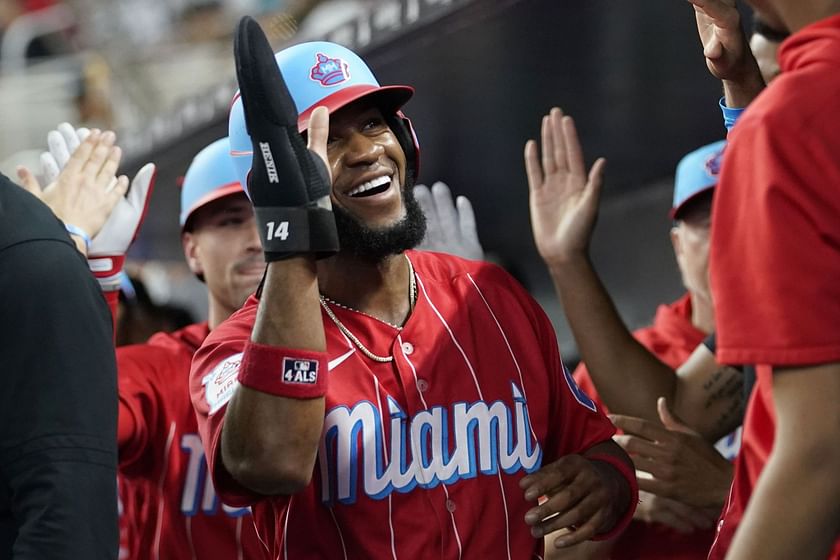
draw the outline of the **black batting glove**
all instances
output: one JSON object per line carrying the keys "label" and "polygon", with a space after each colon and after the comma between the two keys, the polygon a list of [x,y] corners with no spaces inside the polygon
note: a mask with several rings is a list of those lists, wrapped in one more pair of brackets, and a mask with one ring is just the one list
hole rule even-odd
{"label": "black batting glove", "polygon": [[234,44],[235,62],[247,129],[252,141],[253,151],[252,167],[248,179],[248,192],[254,208],[266,261],[274,261],[302,254],[311,254],[321,258],[338,252],[339,245],[337,232],[329,198],[331,187],[329,171],[321,158],[308,148],[298,129],[298,113],[266,37],[256,21],[246,16],[239,21]]}

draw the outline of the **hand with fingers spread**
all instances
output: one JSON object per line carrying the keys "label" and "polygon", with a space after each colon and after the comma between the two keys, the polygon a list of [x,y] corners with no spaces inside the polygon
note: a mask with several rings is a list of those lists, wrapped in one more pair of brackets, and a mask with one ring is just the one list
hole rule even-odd
{"label": "hand with fingers spread", "polygon": [[675,419],[670,411],[664,398],[660,398],[656,404],[662,424],[623,415],[610,415],[611,420],[624,434],[614,436],[614,440],[631,456],[637,469],[649,473],[650,477],[639,478],[639,486],[641,490],[678,501],[697,508],[710,508],[720,510],[729,491],[733,473],[732,465],[710,444],[696,432]]}
{"label": "hand with fingers spread", "polygon": [[432,185],[431,189],[424,185],[415,185],[414,196],[425,214],[427,225],[425,238],[417,249],[446,253],[474,260],[484,260],[484,252],[478,237],[474,212],[470,202],[465,196],[458,196],[454,204],[450,189],[445,183],[438,181]]}
{"label": "hand with fingers spread", "polygon": [[688,0],[694,8],[699,37],[703,46],[703,51],[709,71],[717,78],[723,80],[727,96],[727,106],[732,107],[745,107],[765,86],[759,67],[749,47],[748,41],[741,24],[741,19],[735,0]]}
{"label": "hand with fingers spread", "polygon": [[[146,213],[153,189],[156,170],[155,164],[148,163],[140,169],[131,182],[127,194],[125,188],[112,208],[98,233],[94,233],[87,254],[90,266],[103,289],[107,291],[119,290],[120,275],[128,248],[136,237]],[[66,167],[82,145],[92,136],[100,133],[83,128],[74,129],[71,124],[65,122],[49,133],[47,138],[49,150],[40,156],[44,175],[48,182],[55,179]],[[113,145],[115,139],[113,132],[104,132]],[[127,185],[127,179],[123,178]]]}
{"label": "hand with fingers spread", "polygon": [[88,255],[90,239],[99,233],[109,216],[128,190],[128,180],[126,176],[115,177],[122,154],[120,148],[115,146],[115,135],[111,132],[95,131],[79,144],[78,148],[66,162],[66,167],[43,189],[29,169],[18,167],[18,175],[25,189],[43,201],[68,226],[82,252]]}
{"label": "hand with fingers spread", "polygon": [[560,530],[552,545],[557,548],[569,547],[594,538],[611,538],[617,530],[623,530],[622,516],[629,522],[629,508],[635,509],[636,489],[631,487],[619,468],[629,470],[627,458],[613,442],[609,441],[595,446],[584,455],[567,455],[520,480],[520,487],[525,491],[525,500],[542,502],[526,513],[525,521],[531,528],[531,533],[536,539]]}
{"label": "hand with fingers spread", "polygon": [[554,107],[542,120],[541,137],[541,157],[535,140],[529,140],[525,147],[525,163],[530,192],[530,208],[532,228],[538,251],[549,267],[586,255],[597,216],[599,192],[603,182],[605,159],[599,158],[587,174],[584,163],[584,158],[573,120]]}

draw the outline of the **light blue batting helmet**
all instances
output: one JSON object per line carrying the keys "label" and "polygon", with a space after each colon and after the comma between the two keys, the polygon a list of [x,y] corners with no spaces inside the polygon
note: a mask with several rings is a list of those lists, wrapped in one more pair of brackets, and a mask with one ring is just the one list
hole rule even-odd
{"label": "light blue batting helmet", "polygon": [[182,230],[186,228],[189,219],[195,210],[217,199],[243,191],[230,154],[230,145],[227,137],[215,141],[201,150],[194,158],[187,171],[181,188],[181,202],[180,223]]}
{"label": "light blue batting helmet", "polygon": [[717,185],[726,141],[722,140],[705,146],[691,152],[682,158],[677,167],[672,207],[670,214],[671,219],[677,219],[680,213],[687,203],[699,195],[712,189]]}
{"label": "light blue batting helmet", "polygon": [[[413,88],[401,85],[381,86],[365,62],[355,53],[340,45],[324,41],[303,43],[284,49],[274,55],[299,114],[298,125],[301,132],[306,130],[311,113],[317,106],[325,106],[331,113],[363,97],[370,97],[382,111],[404,150],[408,164],[415,176],[419,167],[419,147],[410,122],[398,111],[414,94]],[[247,131],[241,98],[238,91],[234,97],[229,116],[230,151],[239,181],[246,186],[252,159],[252,143]]]}

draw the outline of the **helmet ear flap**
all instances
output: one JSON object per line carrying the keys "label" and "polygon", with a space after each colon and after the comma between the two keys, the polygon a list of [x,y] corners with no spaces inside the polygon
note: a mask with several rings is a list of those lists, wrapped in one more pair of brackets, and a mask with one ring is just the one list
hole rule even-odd
{"label": "helmet ear flap", "polygon": [[400,144],[405,154],[407,168],[406,187],[412,187],[416,181],[419,173],[420,165],[420,155],[419,144],[411,122],[400,110],[396,114],[386,117],[386,121]]}

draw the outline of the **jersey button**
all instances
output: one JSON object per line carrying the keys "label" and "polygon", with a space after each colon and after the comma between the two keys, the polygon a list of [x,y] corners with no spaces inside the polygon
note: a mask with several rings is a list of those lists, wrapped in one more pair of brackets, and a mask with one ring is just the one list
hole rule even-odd
{"label": "jersey button", "polygon": [[421,378],[422,379],[418,379],[417,383],[417,387],[420,392],[426,392],[429,388],[429,384],[426,380]]}
{"label": "jersey button", "polygon": [[447,511],[451,513],[455,511],[456,509],[456,505],[454,501],[450,499],[447,499],[445,505]]}
{"label": "jersey button", "polygon": [[402,349],[406,356],[407,355],[411,355],[414,351],[414,347],[412,343],[408,342],[403,342],[402,345]]}

